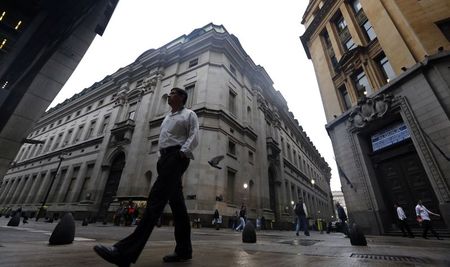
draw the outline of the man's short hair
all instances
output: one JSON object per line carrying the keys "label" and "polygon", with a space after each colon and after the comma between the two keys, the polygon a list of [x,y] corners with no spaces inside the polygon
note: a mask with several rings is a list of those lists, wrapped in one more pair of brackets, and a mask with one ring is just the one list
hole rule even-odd
{"label": "man's short hair", "polygon": [[175,87],[171,89],[171,90],[177,91],[175,92],[183,97],[183,105],[185,105],[187,101],[188,95],[186,91],[185,90],[178,87]]}

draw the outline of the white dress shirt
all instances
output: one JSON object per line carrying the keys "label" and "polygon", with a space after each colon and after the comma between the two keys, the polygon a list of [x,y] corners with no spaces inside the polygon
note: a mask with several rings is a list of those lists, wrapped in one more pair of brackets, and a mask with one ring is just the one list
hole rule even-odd
{"label": "white dress shirt", "polygon": [[429,213],[430,212],[425,206],[421,205],[418,204],[415,208],[416,212],[417,217],[418,216],[422,216],[420,217],[424,220],[428,220],[428,221],[430,220]]}
{"label": "white dress shirt", "polygon": [[405,214],[403,209],[399,206],[397,208],[397,214],[399,219],[401,220],[405,220],[407,218]]}
{"label": "white dress shirt", "polygon": [[159,138],[159,149],[180,145],[182,149],[180,149],[189,159],[194,159],[192,152],[198,144],[198,137],[199,125],[197,115],[191,109],[183,108],[175,113],[170,112],[164,119],[161,125],[161,130]]}

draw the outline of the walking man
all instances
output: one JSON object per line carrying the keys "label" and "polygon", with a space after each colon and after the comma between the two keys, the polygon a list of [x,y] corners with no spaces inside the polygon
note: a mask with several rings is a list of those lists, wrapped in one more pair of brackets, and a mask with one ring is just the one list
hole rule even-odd
{"label": "walking man", "polygon": [[305,203],[304,204],[302,198],[299,198],[298,202],[295,207],[295,213],[297,217],[296,234],[298,237],[299,235],[300,228],[304,230],[304,234],[305,236],[309,236],[310,235],[309,232],[307,218],[307,211]]}
{"label": "walking man", "polygon": [[396,209],[398,220],[398,224],[403,234],[403,238],[407,236],[405,230],[405,228],[408,234],[408,237],[413,238],[414,238],[414,236],[407,222],[407,218],[405,213],[401,206],[400,207],[398,203],[395,203],[394,206]]}
{"label": "walking man", "polygon": [[435,232],[432,226],[430,216],[428,215],[432,214],[430,215],[441,216],[438,214],[434,213],[430,211],[423,205],[421,200],[419,200],[418,203],[415,208],[416,214],[418,221],[422,221],[421,222],[423,228],[423,232],[422,236],[424,239],[428,239],[427,234],[429,229],[433,235],[439,240],[441,240],[437,232]]}
{"label": "walking man", "polygon": [[173,214],[176,245],[174,253],[163,257],[163,262],[179,262],[188,260],[192,258],[192,253],[190,221],[187,211],[182,190],[182,182],[181,178],[193,156],[192,152],[198,144],[198,118],[194,112],[184,107],[188,96],[184,90],[176,87],[171,90],[168,99],[168,103],[171,107],[171,111],[162,122],[159,140],[160,157],[157,163],[158,176],[149,194],[146,208],[142,219],[132,234],[119,241],[111,247],[97,245],[93,248],[97,254],[105,260],[119,266],[128,266],[136,262],[144,247],[166,204],[169,203]]}

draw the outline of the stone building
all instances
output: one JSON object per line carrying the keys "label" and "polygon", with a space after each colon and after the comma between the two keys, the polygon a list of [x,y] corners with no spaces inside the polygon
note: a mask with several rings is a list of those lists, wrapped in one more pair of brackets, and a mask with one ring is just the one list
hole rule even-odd
{"label": "stone building", "polygon": [[[333,199],[333,204],[335,208],[336,204],[337,203],[341,203],[339,204],[343,207],[346,214],[348,213],[346,204],[344,196],[342,192],[343,191],[332,191]],[[337,210],[336,213],[337,215]]]}
{"label": "stone building", "polygon": [[45,111],[73,72],[97,34],[102,35],[116,6],[118,0],[76,0],[67,1],[49,0],[1,0],[0,5],[0,147],[0,179],[4,176],[15,156],[24,142],[34,142],[30,140],[24,140],[36,122]]}
{"label": "stone building", "polygon": [[[46,143],[23,145],[3,181],[0,193],[0,206],[5,207],[22,207],[24,211],[34,212],[49,192],[46,204],[50,213],[70,211],[78,218],[89,216],[103,219],[114,212],[122,200],[145,201],[150,188],[156,177],[156,163],[158,156],[158,140],[160,124],[168,111],[167,96],[173,86],[183,87],[188,93],[187,106],[198,114],[200,126],[199,146],[194,152],[195,157],[183,178],[187,206],[192,218],[210,218],[216,208],[227,218],[240,208],[241,204],[247,205],[250,219],[261,215],[277,224],[292,222],[292,202],[303,196],[313,219],[319,216],[330,218],[333,212],[330,184],[330,169],[290,111],[281,93],[273,88],[273,83],[263,67],[255,64],[242,48],[238,39],[222,26],[210,24],[180,37],[159,48],[146,51],[133,62],[51,109],[39,120],[28,137]],[[222,169],[212,168],[207,161],[218,155],[226,156],[219,165]]]}
{"label": "stone building", "polygon": [[449,119],[450,111],[450,5],[449,1],[351,0],[311,0],[303,16],[303,20],[306,30],[300,38],[307,55],[313,62],[327,120],[326,128],[332,141],[349,216],[369,233],[382,234],[392,230],[395,219],[394,202],[400,202],[409,217],[411,226],[416,227],[414,207],[420,198],[430,210],[441,213],[441,218],[433,217],[435,227],[445,229],[450,223],[450,123]]}

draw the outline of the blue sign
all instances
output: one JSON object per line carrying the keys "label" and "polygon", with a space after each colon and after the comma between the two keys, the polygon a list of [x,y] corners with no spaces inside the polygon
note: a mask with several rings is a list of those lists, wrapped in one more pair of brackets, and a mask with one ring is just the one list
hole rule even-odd
{"label": "blue sign", "polygon": [[374,152],[386,147],[393,145],[409,138],[410,138],[410,134],[407,127],[404,122],[403,122],[390,126],[382,130],[377,132],[371,136],[372,147]]}

